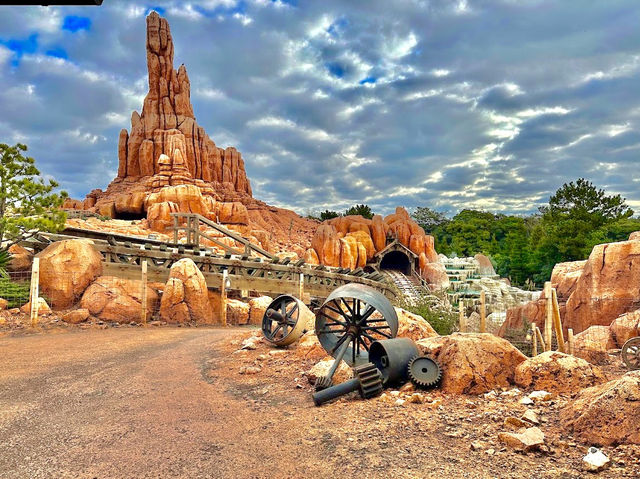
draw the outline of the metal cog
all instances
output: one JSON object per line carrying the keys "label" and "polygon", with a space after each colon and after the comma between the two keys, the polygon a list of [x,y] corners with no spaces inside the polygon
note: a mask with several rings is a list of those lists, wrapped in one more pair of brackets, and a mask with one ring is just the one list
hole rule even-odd
{"label": "metal cog", "polygon": [[328,378],[327,376],[321,376],[316,379],[315,386],[315,390],[318,391],[329,388],[333,385],[332,378]]}
{"label": "metal cog", "polygon": [[408,376],[411,382],[416,386],[422,388],[428,388],[437,384],[441,378],[441,370],[440,366],[436,360],[429,356],[416,356],[409,362],[408,369]]}
{"label": "metal cog", "polygon": [[360,380],[360,389],[362,398],[367,399],[377,396],[383,391],[382,382],[382,375],[373,363],[367,363],[365,364],[354,368],[354,376]]}

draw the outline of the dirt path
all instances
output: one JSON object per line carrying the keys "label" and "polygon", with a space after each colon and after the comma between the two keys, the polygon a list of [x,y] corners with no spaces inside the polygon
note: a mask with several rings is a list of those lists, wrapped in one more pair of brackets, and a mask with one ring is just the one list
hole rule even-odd
{"label": "dirt path", "polygon": [[[481,436],[490,417],[473,423],[452,404],[452,412],[394,408],[378,402],[342,401],[323,408],[313,408],[307,389],[297,389],[288,370],[280,370],[276,359],[258,376],[238,376],[238,359],[228,341],[241,329],[171,328],[126,328],[36,335],[0,339],[0,478],[175,478],[328,478],[346,474],[367,477],[480,477],[584,477],[578,469],[581,453],[577,449],[561,460],[553,455],[523,455],[497,451],[495,457],[468,448],[475,430]],[[598,477],[633,477],[634,466],[622,468],[623,476],[605,473]]]}

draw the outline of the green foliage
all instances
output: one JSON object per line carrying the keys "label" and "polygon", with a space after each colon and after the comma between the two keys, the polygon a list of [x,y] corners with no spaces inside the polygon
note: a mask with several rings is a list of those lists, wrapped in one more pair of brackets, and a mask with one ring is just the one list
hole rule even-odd
{"label": "green foliage", "polygon": [[370,219],[373,217],[373,213],[370,207],[364,204],[359,204],[361,205],[356,205],[349,208],[345,211],[344,216],[356,215],[360,215],[365,218]]}
{"label": "green foliage", "polygon": [[67,196],[66,192],[54,193],[54,189],[59,186],[53,179],[46,182],[40,177],[40,171],[35,167],[35,159],[22,155],[27,149],[26,145],[18,143],[14,147],[0,142],[0,243],[6,242],[10,245],[34,234],[38,231],[60,231],[64,226],[66,215],[59,209]]}
{"label": "green foliage", "polygon": [[442,227],[448,223],[448,220],[443,212],[439,212],[427,207],[417,207],[415,211],[411,215],[418,225],[423,228],[426,233],[431,234],[438,228]]}
{"label": "green foliage", "polygon": [[439,335],[448,335],[454,332],[458,329],[458,314],[454,312],[441,310],[433,308],[429,302],[425,301],[414,305],[412,304],[403,304],[400,306],[404,309],[420,316],[428,322]]}
{"label": "green foliage", "polygon": [[8,308],[20,307],[29,301],[30,287],[30,281],[14,281],[5,276],[6,277],[0,277],[0,297],[6,299],[8,302]]}
{"label": "green foliage", "polygon": [[0,249],[0,277],[8,277],[7,273],[7,269],[11,260],[11,254],[5,249]]}
{"label": "green foliage", "polygon": [[326,210],[320,213],[320,220],[324,221],[330,219],[340,216],[339,213],[335,212],[335,211]]}

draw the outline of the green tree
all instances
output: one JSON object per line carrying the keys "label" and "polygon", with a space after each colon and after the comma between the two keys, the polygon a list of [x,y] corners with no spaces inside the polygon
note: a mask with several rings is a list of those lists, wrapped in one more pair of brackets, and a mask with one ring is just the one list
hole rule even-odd
{"label": "green tree", "polygon": [[339,213],[335,212],[335,211],[326,210],[320,213],[320,220],[324,221],[330,219],[340,216]]}
{"label": "green tree", "polygon": [[356,215],[360,215],[365,218],[370,219],[373,217],[373,213],[371,209],[368,205],[363,204],[359,204],[349,208],[345,211],[344,216]]}
{"label": "green tree", "polygon": [[40,177],[40,171],[36,168],[34,159],[23,155],[27,149],[26,145],[18,143],[14,147],[0,142],[0,244],[7,248],[25,238],[31,237],[39,231],[58,231],[62,229],[66,220],[66,214],[59,209],[67,196],[66,192],[55,193],[54,189],[59,186],[53,179],[46,182]]}
{"label": "green tree", "polygon": [[417,207],[415,211],[411,215],[418,225],[422,227],[426,233],[433,234],[436,230],[444,225],[449,221],[443,212],[439,212],[427,207]]}

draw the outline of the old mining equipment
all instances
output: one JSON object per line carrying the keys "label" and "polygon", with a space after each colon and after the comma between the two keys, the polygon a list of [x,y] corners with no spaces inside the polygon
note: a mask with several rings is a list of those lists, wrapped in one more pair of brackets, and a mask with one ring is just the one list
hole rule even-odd
{"label": "old mining equipment", "polygon": [[640,370],[640,337],[635,337],[626,341],[623,346],[621,350],[621,355],[624,363],[629,370]]}
{"label": "old mining equipment", "polygon": [[327,375],[316,380],[316,390],[321,390],[331,386],[333,376],[340,362],[344,359],[347,364],[353,367],[369,363],[369,352],[371,344],[380,339],[392,338],[396,336],[398,328],[398,319],[394,308],[385,296],[371,287],[359,284],[351,283],[337,288],[331,292],[316,314],[315,329],[319,341],[322,346],[335,360]]}
{"label": "old mining equipment", "polygon": [[408,379],[408,366],[411,360],[420,353],[415,343],[410,338],[395,338],[377,341],[371,344],[369,355],[370,361],[381,371],[384,386],[396,386],[405,383]]}
{"label": "old mining equipment", "polygon": [[429,356],[416,356],[409,362],[408,369],[408,376],[410,380],[416,387],[423,388],[427,388],[435,386],[441,380],[441,369],[439,363],[433,358]]}
{"label": "old mining equipment", "polygon": [[263,334],[268,341],[277,346],[287,346],[298,340],[306,331],[312,327],[313,317],[313,313],[306,307],[302,301],[290,295],[282,295],[273,300],[266,310],[262,322],[262,330]]}
{"label": "old mining equipment", "polygon": [[382,391],[382,376],[379,370],[371,362],[354,368],[353,372],[355,377],[340,384],[315,392],[312,397],[316,406],[320,406],[324,403],[355,391],[358,391],[360,395],[363,399],[368,399],[379,395]]}

